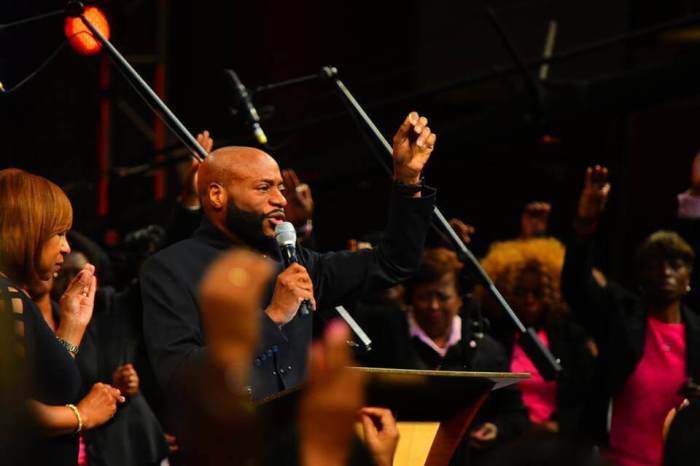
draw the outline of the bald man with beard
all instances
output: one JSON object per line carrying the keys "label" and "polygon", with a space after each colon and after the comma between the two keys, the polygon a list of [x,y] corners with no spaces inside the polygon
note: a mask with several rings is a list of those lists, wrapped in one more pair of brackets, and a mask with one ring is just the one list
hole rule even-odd
{"label": "bald man with beard", "polygon": [[427,119],[412,111],[401,125],[393,139],[394,182],[383,240],[375,250],[346,251],[321,254],[302,247],[297,248],[300,263],[284,269],[274,241],[275,226],[285,220],[285,199],[283,182],[278,163],[265,152],[249,147],[225,147],[212,152],[199,168],[198,191],[204,214],[201,225],[190,238],[175,244],[154,255],[142,267],[141,280],[144,314],[144,337],[150,360],[161,387],[165,389],[172,384],[176,373],[187,363],[204,355],[207,340],[201,325],[197,292],[200,280],[208,266],[225,251],[233,247],[249,247],[280,263],[261,309],[261,337],[251,365],[249,390],[253,399],[260,399],[304,382],[312,329],[312,318],[298,312],[301,301],[308,300],[315,312],[322,312],[374,290],[390,287],[410,277],[419,265],[435,199],[435,190],[422,184],[421,173],[433,150],[436,138],[427,125]]}

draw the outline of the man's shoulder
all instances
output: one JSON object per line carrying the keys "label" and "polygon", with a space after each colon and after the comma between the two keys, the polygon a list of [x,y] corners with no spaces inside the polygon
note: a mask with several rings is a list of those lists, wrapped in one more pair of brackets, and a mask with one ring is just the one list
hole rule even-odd
{"label": "man's shoulder", "polygon": [[173,270],[192,267],[192,260],[196,261],[203,260],[211,254],[204,254],[210,247],[203,242],[194,238],[187,238],[171,245],[155,253],[144,262],[142,270],[146,272],[150,270],[164,267]]}

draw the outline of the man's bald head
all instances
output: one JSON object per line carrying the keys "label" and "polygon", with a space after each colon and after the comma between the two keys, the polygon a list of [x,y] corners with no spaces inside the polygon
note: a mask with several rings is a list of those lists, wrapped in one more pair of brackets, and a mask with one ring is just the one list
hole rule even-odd
{"label": "man's bald head", "polygon": [[211,183],[218,183],[226,188],[233,182],[241,180],[254,175],[262,169],[273,167],[279,172],[278,164],[270,155],[256,148],[241,146],[226,146],[211,152],[201,164],[198,170],[198,178],[197,187],[200,197],[205,197],[207,189]]}
{"label": "man's bald head", "polygon": [[252,237],[270,238],[274,237],[274,226],[284,220],[284,208],[287,202],[282,193],[284,188],[278,164],[270,155],[256,148],[230,146],[215,150],[203,161],[198,170],[197,189],[204,212],[214,224],[234,235],[251,241]]}

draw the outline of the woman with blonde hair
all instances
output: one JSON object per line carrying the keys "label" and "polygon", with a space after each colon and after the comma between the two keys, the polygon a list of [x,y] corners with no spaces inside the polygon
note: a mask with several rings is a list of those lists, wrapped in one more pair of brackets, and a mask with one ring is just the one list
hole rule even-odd
{"label": "woman with blonde hair", "polygon": [[101,425],[109,420],[116,410],[116,403],[124,400],[118,390],[103,384],[95,384],[86,396],[80,400],[80,377],[74,358],[78,351],[86,327],[92,316],[96,286],[93,266],[88,264],[70,284],[60,301],[60,324],[54,334],[27,293],[27,289],[38,281],[46,280],[59,271],[65,255],[71,251],[65,236],[72,223],[72,207],[67,197],[60,188],[45,178],[17,169],[0,169],[0,292],[8,298],[16,340],[15,349],[21,360],[28,387],[26,397],[28,410],[32,415],[34,433],[25,443],[24,448],[2,448],[13,453],[15,464],[74,465],[78,463],[78,433]]}
{"label": "woman with blonde hair", "polygon": [[506,347],[510,360],[510,369],[515,372],[530,372],[532,378],[518,385],[533,426],[549,431],[575,436],[585,399],[585,383],[592,376],[593,358],[586,336],[581,327],[566,318],[568,308],[561,295],[560,278],[565,249],[561,242],[553,238],[530,238],[494,243],[481,263],[513,309],[526,326],[535,328],[541,340],[561,362],[564,371],[557,381],[545,381],[519,343],[520,336],[509,323],[502,318],[500,310],[481,288],[476,293],[493,325],[492,333]]}

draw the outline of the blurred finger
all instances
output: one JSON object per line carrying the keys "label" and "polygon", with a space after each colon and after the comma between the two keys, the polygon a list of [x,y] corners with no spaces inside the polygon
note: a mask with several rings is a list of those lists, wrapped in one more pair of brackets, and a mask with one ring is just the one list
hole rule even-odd
{"label": "blurred finger", "polygon": [[417,134],[421,134],[424,130],[425,127],[427,127],[428,121],[426,117],[420,116],[416,124],[414,126],[414,132]]}
{"label": "blurred finger", "polygon": [[427,146],[427,140],[431,133],[430,132],[430,128],[426,126],[422,130],[416,142],[417,145],[422,148],[426,148]]}
{"label": "blurred finger", "polygon": [[350,336],[348,327],[342,322],[338,320],[334,320],[327,327],[323,340],[326,365],[328,371],[336,371],[349,365],[349,350],[346,343]]}
{"label": "blurred finger", "polygon": [[375,437],[379,434],[373,420],[368,414],[361,413],[360,417],[363,428],[363,431],[366,437]]}
{"label": "blurred finger", "polygon": [[302,184],[295,171],[296,170],[290,169],[289,170],[289,175],[295,186],[301,186]]}
{"label": "blurred finger", "polygon": [[292,263],[286,270],[290,273],[298,273],[302,272],[306,273],[306,268],[303,266],[297,263]]}
{"label": "blurred finger", "polygon": [[380,421],[381,425],[384,426],[388,425],[394,422],[394,417],[390,409],[385,408],[381,408],[369,407],[362,411],[367,412],[372,414],[376,416]]}
{"label": "blurred finger", "polygon": [[311,195],[311,191],[309,185],[305,183],[300,183],[295,189],[295,191],[300,198],[304,201],[306,202],[310,202],[312,200]]}
{"label": "blurred finger", "polygon": [[397,131],[397,136],[403,136],[407,135],[409,131],[414,124],[418,119],[418,114],[415,112],[410,112],[402,123]]}
{"label": "blurred finger", "polygon": [[296,186],[293,181],[292,177],[290,175],[290,170],[286,169],[285,168],[282,172],[283,183],[285,187],[289,192],[288,194],[295,191]]}
{"label": "blurred finger", "polygon": [[90,302],[94,301],[95,295],[96,295],[97,285],[97,278],[93,275],[90,280],[87,296]]}

